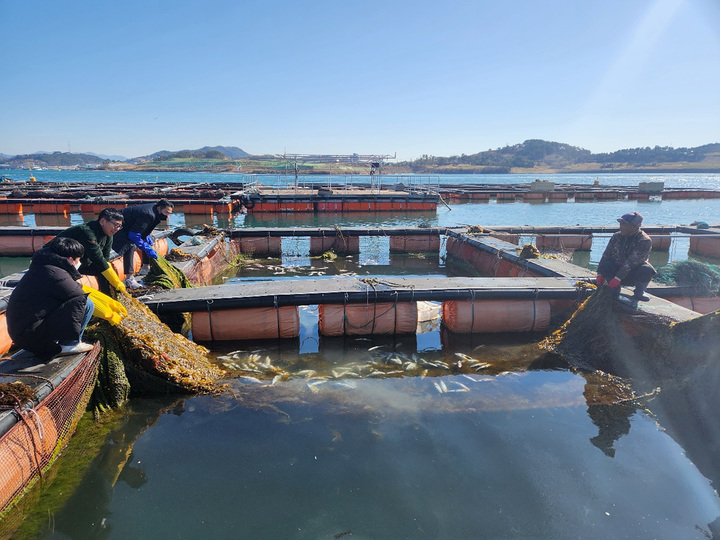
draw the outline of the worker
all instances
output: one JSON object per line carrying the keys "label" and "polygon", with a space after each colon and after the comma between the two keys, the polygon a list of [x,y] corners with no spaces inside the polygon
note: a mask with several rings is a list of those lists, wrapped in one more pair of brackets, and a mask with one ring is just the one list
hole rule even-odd
{"label": "worker", "polygon": [[93,220],[83,224],[72,226],[57,236],[71,238],[80,242],[84,248],[84,255],[81,260],[80,273],[84,275],[92,275],[98,277],[98,285],[101,292],[109,295],[110,287],[120,292],[125,292],[126,288],[109,262],[109,258],[113,247],[113,236],[121,229],[123,222],[123,216],[120,211],[113,208],[105,208],[99,214],[97,220]]}
{"label": "worker", "polygon": [[649,297],[645,295],[645,291],[656,271],[648,261],[648,257],[652,246],[652,240],[645,232],[640,229],[644,217],[638,212],[630,212],[617,219],[619,223],[619,231],[612,236],[601,258],[597,271],[596,283],[599,287],[606,283],[619,296],[621,285],[634,286],[634,293],[631,299],[636,305],[638,301],[648,301]]}
{"label": "worker", "polygon": [[6,317],[8,333],[15,345],[31,352],[43,360],[56,355],[81,354],[89,351],[94,347],[82,341],[84,331],[93,314],[105,319],[116,326],[128,312],[123,306],[109,297],[91,289],[82,287],[76,280],[82,277],[78,271],[84,252],[82,244],[75,239],[57,236],[33,255],[29,268],[11,293],[6,310]]}
{"label": "worker", "polygon": [[132,206],[122,209],[123,221],[122,227],[116,234],[114,238],[114,249],[119,255],[123,255],[124,272],[126,276],[125,285],[129,288],[138,288],[141,286],[134,277],[133,255],[136,247],[141,249],[148,258],[157,259],[157,254],[153,246],[153,239],[151,234],[157,225],[162,221],[166,221],[172,212],[174,207],[173,203],[164,198],[155,203],[146,203]]}

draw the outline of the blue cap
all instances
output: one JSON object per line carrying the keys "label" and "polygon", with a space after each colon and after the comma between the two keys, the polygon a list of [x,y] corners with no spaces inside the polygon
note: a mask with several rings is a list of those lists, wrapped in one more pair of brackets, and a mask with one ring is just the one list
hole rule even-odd
{"label": "blue cap", "polygon": [[638,228],[642,225],[643,217],[639,212],[631,212],[625,214],[620,218],[617,219],[618,223],[622,221],[627,223],[632,226]]}

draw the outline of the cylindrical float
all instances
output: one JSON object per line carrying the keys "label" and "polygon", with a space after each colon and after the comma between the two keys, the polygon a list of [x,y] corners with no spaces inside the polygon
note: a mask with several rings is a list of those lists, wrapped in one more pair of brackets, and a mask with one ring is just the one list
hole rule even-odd
{"label": "cylindrical float", "polygon": [[457,333],[489,333],[546,331],[549,325],[551,312],[549,302],[544,300],[472,300],[470,301],[447,301],[442,303],[442,314],[443,324],[451,331]]}
{"label": "cylindrical float", "polygon": [[690,235],[690,252],[696,254],[703,255],[716,258],[720,258],[720,236]]}
{"label": "cylindrical float", "polygon": [[438,252],[440,247],[440,240],[439,235],[401,235],[397,236],[391,236],[389,242],[391,253],[409,253],[432,252]]}
{"label": "cylindrical float", "polygon": [[335,236],[315,236],[310,238],[310,255],[315,256],[320,255],[332,249],[335,253],[344,255],[351,254],[357,254],[360,252],[359,237],[354,237],[337,235]]}
{"label": "cylindrical float", "polygon": [[591,250],[592,244],[592,236],[579,234],[571,235],[547,235],[539,234],[536,239],[536,247],[541,248],[557,250],[576,250],[587,251]]}
{"label": "cylindrical float", "polygon": [[393,334],[416,333],[418,316],[416,302],[398,302],[396,303],[331,304],[319,305],[318,329],[320,334],[324,336]]}
{"label": "cylindrical float", "polygon": [[284,306],[279,308],[271,307],[226,309],[210,311],[200,311],[192,313],[192,331],[193,339],[199,341],[224,341],[258,339],[292,338],[299,336],[299,315],[297,306]]}

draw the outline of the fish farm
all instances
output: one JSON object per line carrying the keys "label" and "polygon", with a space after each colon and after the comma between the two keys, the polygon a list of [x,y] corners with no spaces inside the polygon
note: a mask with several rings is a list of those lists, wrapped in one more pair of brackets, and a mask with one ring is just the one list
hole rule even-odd
{"label": "fish farm", "polygon": [[[0,538],[254,537],[265,538],[354,538],[605,537],[711,538],[720,535],[720,470],[714,457],[720,449],[720,431],[714,411],[720,389],[720,224],[705,217],[668,221],[679,204],[720,199],[720,190],[711,185],[690,188],[649,181],[622,186],[565,183],[556,180],[506,184],[455,183],[401,178],[349,183],[336,178],[281,186],[257,182],[2,182],[0,192],[0,303]],[[134,253],[134,269],[142,287],[114,296],[129,313],[120,324],[90,323],[85,341],[95,344],[89,353],[55,357],[46,363],[15,347],[8,333],[4,309],[34,254],[68,226],[95,218],[104,207],[122,208],[164,198],[176,204],[168,223],[152,232],[157,261]],[[641,208],[652,243],[651,263],[660,271],[647,288],[648,301],[632,304],[627,286],[617,298],[595,283],[597,261],[627,208]],[[521,226],[535,211],[557,209],[571,214],[568,218]],[[109,261],[121,281],[127,277],[120,256]],[[98,279],[87,275],[81,284],[99,290]]]}

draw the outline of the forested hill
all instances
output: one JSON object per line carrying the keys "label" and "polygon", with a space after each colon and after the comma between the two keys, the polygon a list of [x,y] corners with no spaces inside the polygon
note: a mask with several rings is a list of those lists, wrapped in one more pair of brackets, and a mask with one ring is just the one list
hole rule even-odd
{"label": "forested hill", "polygon": [[611,153],[593,153],[588,150],[562,143],[533,139],[511,146],[466,155],[443,157],[424,155],[419,159],[401,164],[408,166],[413,172],[462,173],[470,172],[501,173],[530,171],[543,172],[555,172],[592,171],[611,172],[615,170],[649,170],[661,172],[697,170],[702,171],[720,170],[720,143],[710,144],[694,148],[650,147],[619,150]]}

